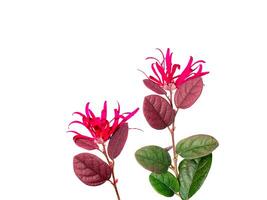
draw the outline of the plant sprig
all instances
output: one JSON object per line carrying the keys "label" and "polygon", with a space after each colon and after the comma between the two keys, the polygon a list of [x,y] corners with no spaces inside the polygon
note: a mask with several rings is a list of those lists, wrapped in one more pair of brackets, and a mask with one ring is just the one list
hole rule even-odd
{"label": "plant sprig", "polygon": [[[155,145],[151,145],[143,147],[136,151],[135,156],[138,162],[146,169],[152,172],[149,177],[149,181],[154,189],[163,196],[171,197],[175,194],[183,200],[189,200],[200,188],[208,175],[212,161],[212,153],[219,145],[217,140],[213,136],[202,134],[194,135],[183,139],[176,143],[175,138],[175,119],[179,110],[189,108],[195,103],[202,93],[203,87],[203,81],[201,76],[205,75],[209,72],[202,72],[202,64],[206,62],[201,60],[194,63],[191,56],[186,68],[182,71],[180,75],[175,75],[176,70],[181,68],[179,64],[172,64],[172,54],[168,48],[166,56],[160,51],[163,57],[162,63],[156,58],[148,57],[156,61],[151,67],[156,77],[148,76],[144,81],[145,86],[157,94],[148,95],[144,98],[143,107],[143,113],[149,125],[156,130],[168,129],[171,136],[171,144],[168,148],[163,148]],[[198,72],[194,72],[197,68]],[[169,151],[173,152],[170,155]],[[193,68],[196,64],[198,66]]]}

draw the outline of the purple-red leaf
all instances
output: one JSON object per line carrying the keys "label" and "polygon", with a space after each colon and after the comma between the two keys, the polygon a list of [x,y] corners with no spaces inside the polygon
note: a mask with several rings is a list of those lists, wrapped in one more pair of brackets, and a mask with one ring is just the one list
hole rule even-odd
{"label": "purple-red leaf", "polygon": [[172,108],[172,107],[168,102],[168,101],[160,96],[156,95],[149,95],[149,96],[144,97],[143,108],[144,115],[147,121],[152,128],[160,130],[165,128],[170,125],[173,121],[175,116],[175,112]]}
{"label": "purple-red leaf", "polygon": [[90,150],[98,149],[98,145],[94,142],[94,140],[86,138],[79,138],[79,135],[77,138],[76,135],[73,139],[76,145],[80,147],[85,149]]}
{"label": "purple-red leaf", "polygon": [[111,159],[115,159],[121,152],[126,142],[128,135],[128,124],[126,123],[120,126],[112,136],[109,142],[108,147],[108,154]]}
{"label": "purple-red leaf", "polygon": [[73,163],[74,171],[77,177],[85,184],[91,186],[97,186],[102,184],[106,181],[110,179],[111,175],[111,170],[110,166],[98,157],[92,154],[88,153],[83,153],[76,155],[73,160]]}
{"label": "purple-red leaf", "polygon": [[185,109],[190,107],[194,104],[201,94],[203,87],[203,83],[202,78],[196,78],[187,81],[177,88],[174,98],[174,101],[177,108]]}
{"label": "purple-red leaf", "polygon": [[166,94],[166,91],[157,84],[152,81],[148,79],[144,79],[143,81],[145,86],[149,89],[153,91],[158,94]]}

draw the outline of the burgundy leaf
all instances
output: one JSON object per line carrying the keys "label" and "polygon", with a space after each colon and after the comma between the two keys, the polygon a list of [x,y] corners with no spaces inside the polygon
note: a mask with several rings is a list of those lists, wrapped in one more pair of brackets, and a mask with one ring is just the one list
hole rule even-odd
{"label": "burgundy leaf", "polygon": [[202,78],[196,78],[187,81],[177,88],[174,98],[175,104],[177,108],[185,109],[190,107],[194,104],[201,94],[203,87],[203,83]]}
{"label": "burgundy leaf", "polygon": [[97,186],[102,184],[106,181],[110,179],[111,175],[111,169],[107,163],[106,163],[98,157],[92,154],[88,153],[83,153],[76,155],[73,160],[73,163],[74,171],[77,177],[85,184],[91,186]]}
{"label": "burgundy leaf", "polygon": [[143,81],[146,87],[151,90],[158,94],[166,94],[166,91],[157,84],[152,81],[148,79],[144,79]]}
{"label": "burgundy leaf", "polygon": [[147,121],[152,128],[160,130],[165,128],[170,125],[173,121],[174,120],[175,112],[172,108],[168,101],[160,96],[156,95],[150,95],[148,96],[144,97],[143,108],[144,115]]}
{"label": "burgundy leaf", "polygon": [[128,135],[128,124],[126,123],[120,126],[112,136],[109,142],[108,147],[108,154],[111,159],[115,159],[121,152],[126,142]]}
{"label": "burgundy leaf", "polygon": [[73,139],[76,145],[80,147],[85,149],[90,150],[98,149],[98,145],[93,141],[95,140],[90,140],[86,138],[80,138],[75,136]]}

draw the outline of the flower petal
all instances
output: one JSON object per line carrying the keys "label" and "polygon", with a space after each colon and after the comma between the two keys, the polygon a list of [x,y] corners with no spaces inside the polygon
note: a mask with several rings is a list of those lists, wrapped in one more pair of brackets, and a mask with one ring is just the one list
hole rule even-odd
{"label": "flower petal", "polygon": [[91,118],[95,118],[95,116],[93,112],[89,109],[89,103],[90,105],[89,101],[86,105],[85,112],[88,118],[90,119]]}
{"label": "flower petal", "polygon": [[178,64],[174,64],[172,68],[172,70],[170,76],[170,78],[171,76],[173,80],[175,78],[174,75],[177,69],[179,70],[180,69],[180,65]]}
{"label": "flower petal", "polygon": [[81,135],[82,136],[79,132],[71,130],[67,131],[69,133],[75,133],[73,134]]}
{"label": "flower petal", "polygon": [[[164,54],[161,49],[157,48],[156,48],[159,52],[160,50],[161,56],[162,54],[163,59],[161,63],[161,65],[163,65],[165,60],[165,58]],[[160,62],[159,61],[159,63],[160,63]]]}
{"label": "flower petal", "polygon": [[170,49],[168,47],[166,54],[166,59],[165,57],[166,61],[166,66],[167,74],[171,74],[172,60],[172,53],[170,53]]}
{"label": "flower petal", "polygon": [[89,101],[86,105],[85,110],[86,115],[89,119],[90,118],[89,107],[89,103],[90,105]]}
{"label": "flower petal", "polygon": [[157,63],[156,62],[156,66],[162,77],[162,81],[164,84],[164,79],[165,81],[167,77],[163,67]]}
{"label": "flower petal", "polygon": [[162,81],[157,80],[155,77],[151,76],[149,76],[149,79],[154,82],[161,86],[164,85],[160,82]]}
{"label": "flower petal", "polygon": [[86,118],[86,117],[83,113],[79,112],[74,112],[73,115],[77,114],[78,115],[79,115],[84,118]]}
{"label": "flower petal", "polygon": [[139,108],[136,108],[134,111],[129,114],[127,115],[129,116],[127,116],[122,120],[120,124],[124,123],[134,115],[138,112]]}
{"label": "flower petal", "polygon": [[84,123],[83,123],[79,121],[71,121],[73,122],[69,123],[68,127],[69,127],[73,124],[80,124],[86,127],[87,128]]}
{"label": "flower petal", "polygon": [[164,82],[162,80],[159,76],[155,69],[154,64],[151,65],[152,70],[157,77],[159,82]]}
{"label": "flower petal", "polygon": [[103,109],[101,113],[101,120],[106,120],[107,116],[107,101],[105,101],[104,104]]}
{"label": "flower petal", "polygon": [[119,114],[120,112],[120,106],[119,102],[117,102],[118,103],[118,107],[117,110]]}
{"label": "flower petal", "polygon": [[[69,127],[73,124],[79,124],[85,127],[90,133],[94,138],[95,134],[91,127],[89,126],[91,125],[87,126],[83,123],[79,121],[74,121],[72,122],[68,125]],[[79,133],[75,131],[76,132],[72,131],[71,132],[78,134],[79,134]]]}
{"label": "flower petal", "polygon": [[86,136],[79,134],[75,135],[73,138],[74,140],[81,139],[87,139],[91,141],[94,141],[95,139],[91,137]]}
{"label": "flower petal", "polygon": [[117,128],[119,123],[120,115],[117,109],[114,109],[114,118],[113,119],[114,121],[111,127],[110,131],[111,135]]}
{"label": "flower petal", "polygon": [[147,74],[143,71],[139,69],[137,70],[140,71],[142,73],[148,78]]}
{"label": "flower petal", "polygon": [[157,58],[153,57],[148,57],[144,60],[150,60],[148,59],[157,60],[155,61],[160,62]]}

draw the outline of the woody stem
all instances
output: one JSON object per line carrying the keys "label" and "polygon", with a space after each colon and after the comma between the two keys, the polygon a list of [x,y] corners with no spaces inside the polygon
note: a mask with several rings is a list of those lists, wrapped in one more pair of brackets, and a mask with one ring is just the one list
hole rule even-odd
{"label": "woody stem", "polygon": [[[178,167],[177,165],[178,161],[178,157],[176,153],[175,140],[175,117],[178,111],[178,109],[175,113],[174,119],[172,124],[170,129],[170,127],[168,127],[168,128],[171,134],[172,145],[173,157],[173,165],[174,169],[173,170],[175,174],[175,175],[178,179],[179,172],[178,174]],[[173,101],[172,90],[170,90],[170,96],[169,100],[172,107],[173,109]]]}
{"label": "woody stem", "polygon": [[113,186],[115,190],[116,194],[118,200],[120,200],[120,197],[119,192],[117,186],[117,182],[115,177],[114,168],[115,164],[114,160],[110,160],[107,153],[106,148],[104,142],[102,145],[103,149],[102,153],[103,153],[108,163],[111,168],[111,171],[112,181],[109,182],[113,185]]}
{"label": "woody stem", "polygon": [[120,197],[119,192],[117,186],[117,182],[115,177],[114,168],[114,161],[113,164],[112,173],[113,185],[115,190],[118,200],[120,200]]}
{"label": "woody stem", "polygon": [[175,146],[174,131],[174,129],[169,129],[170,133],[171,133],[172,143],[173,157],[173,159],[174,169],[173,169],[176,176],[178,179],[178,169],[177,171],[178,167],[177,164],[178,160],[177,155],[175,149],[176,149]]}

